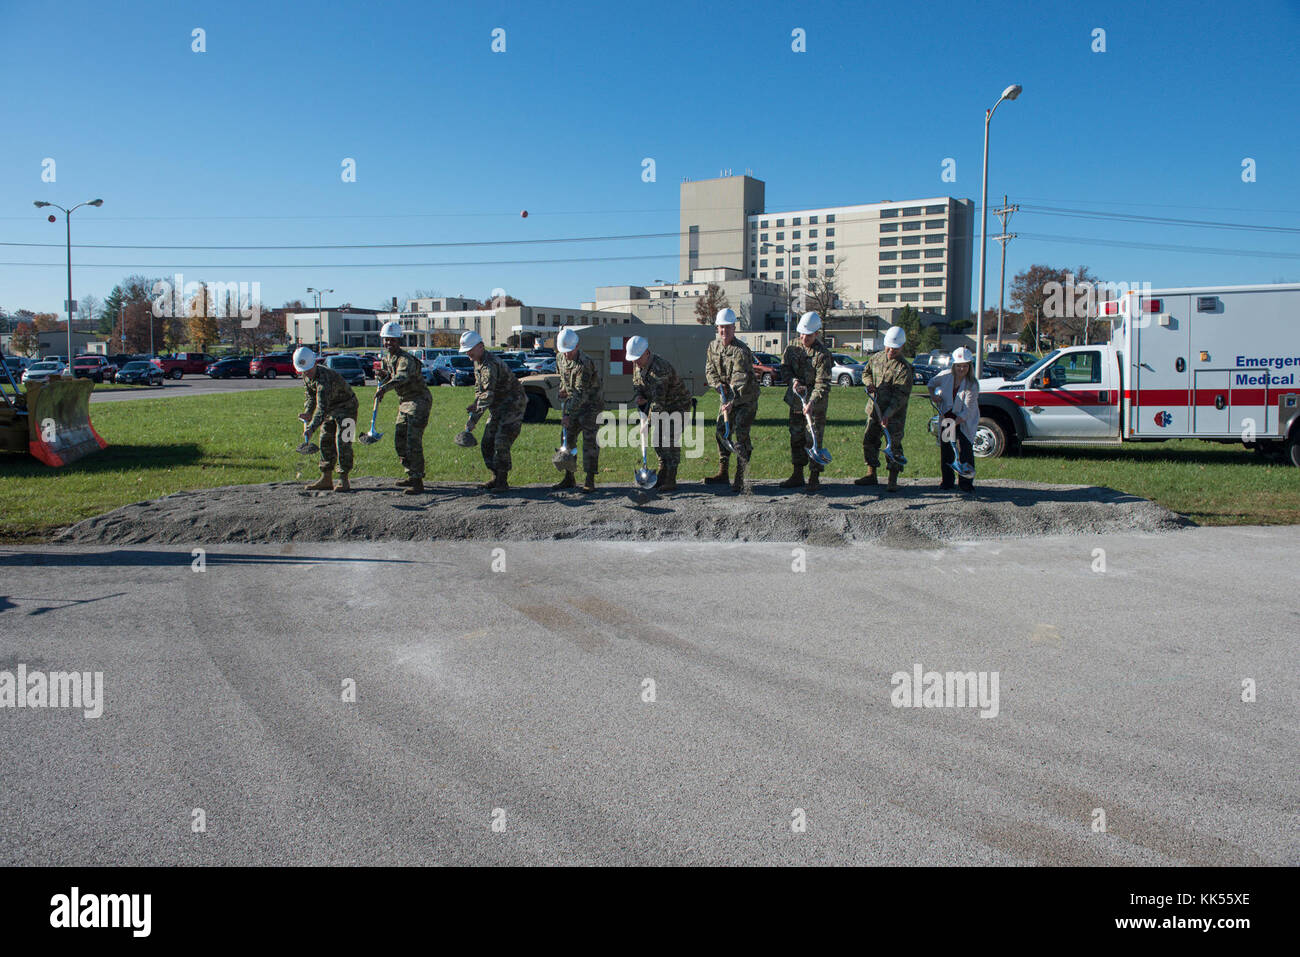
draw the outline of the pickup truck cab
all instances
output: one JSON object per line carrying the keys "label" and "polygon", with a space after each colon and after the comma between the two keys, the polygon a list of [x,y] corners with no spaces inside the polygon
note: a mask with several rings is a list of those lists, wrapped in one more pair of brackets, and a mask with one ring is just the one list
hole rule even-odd
{"label": "pickup truck cab", "polygon": [[202,353],[179,353],[169,357],[160,357],[156,362],[162,369],[165,376],[179,380],[186,374],[198,375],[206,372],[209,365],[213,364],[216,360],[212,357]]}

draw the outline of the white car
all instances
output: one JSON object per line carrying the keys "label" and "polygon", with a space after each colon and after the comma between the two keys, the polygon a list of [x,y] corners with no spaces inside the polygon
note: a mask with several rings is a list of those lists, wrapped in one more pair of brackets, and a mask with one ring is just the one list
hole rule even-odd
{"label": "white car", "polygon": [[862,385],[862,376],[864,364],[845,354],[832,354],[834,362],[832,370],[832,381],[838,385],[847,387],[858,386]]}
{"label": "white car", "polygon": [[56,378],[64,375],[66,367],[62,362],[50,360],[42,360],[31,365],[22,373],[22,380],[24,384],[31,382],[43,382],[51,378]]}

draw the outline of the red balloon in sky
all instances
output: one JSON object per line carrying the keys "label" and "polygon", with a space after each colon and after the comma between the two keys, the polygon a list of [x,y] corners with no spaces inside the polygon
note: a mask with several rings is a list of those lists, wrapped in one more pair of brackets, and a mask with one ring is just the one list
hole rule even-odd
{"label": "red balloon in sky", "polygon": [[48,220],[51,224],[56,222],[56,217],[53,213],[48,216]]}
{"label": "red balloon in sky", "polygon": [[526,210],[522,210],[520,214],[522,219],[523,218],[527,218],[528,216],[528,211]]}

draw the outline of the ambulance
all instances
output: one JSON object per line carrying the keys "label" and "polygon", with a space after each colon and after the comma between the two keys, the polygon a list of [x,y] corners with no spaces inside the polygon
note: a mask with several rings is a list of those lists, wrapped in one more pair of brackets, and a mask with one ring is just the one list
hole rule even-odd
{"label": "ambulance", "polygon": [[991,378],[980,381],[980,420],[973,451],[978,457],[995,457],[1021,446],[1113,445],[1181,439],[1239,443],[1300,467],[1300,284],[1136,290],[1098,304],[1099,320],[1111,320],[1113,332],[1110,344],[1074,346],[1055,350],[1011,379]]}

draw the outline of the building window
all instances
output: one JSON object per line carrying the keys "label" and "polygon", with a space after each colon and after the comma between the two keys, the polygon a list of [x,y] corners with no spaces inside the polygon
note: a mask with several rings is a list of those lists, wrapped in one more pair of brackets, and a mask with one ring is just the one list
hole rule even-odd
{"label": "building window", "polygon": [[892,279],[888,280],[879,280],[878,283],[879,288],[893,289],[897,287],[897,281]]}
{"label": "building window", "polygon": [[835,244],[832,240],[831,242],[825,242],[825,248],[828,250],[832,250],[835,248]]}
{"label": "building window", "polygon": [[908,266],[903,266],[901,271],[905,274],[914,274],[920,271],[920,265],[906,265]]}
{"label": "building window", "polygon": [[764,220],[760,222],[760,228],[765,229],[769,228],[768,227],[768,221]]}
{"label": "building window", "polygon": [[927,293],[923,295],[925,301],[941,301],[943,297],[941,293]]}
{"label": "building window", "polygon": [[791,239],[801,239],[801,230],[793,230]]}
{"label": "building window", "polygon": [[800,279],[800,270],[792,270],[791,277],[792,275],[792,279]]}
{"label": "building window", "polygon": [[941,258],[944,254],[945,250],[941,249],[933,249],[924,251],[926,258]]}
{"label": "building window", "polygon": [[783,271],[777,271],[775,277],[777,280],[781,280],[785,277]]}
{"label": "building window", "polygon": [[809,238],[817,238],[818,234],[818,230],[814,229],[809,229]]}
{"label": "building window", "polygon": [[904,231],[915,231],[920,230],[922,225],[918,220],[917,222],[911,222],[903,223],[902,227]]}
{"label": "building window", "polygon": [[835,228],[827,228],[825,231],[825,236],[829,238],[835,235]]}
{"label": "building window", "polygon": [[796,266],[801,265],[800,257],[791,257],[791,265]]}
{"label": "building window", "polygon": [[794,217],[792,221],[792,225],[797,226],[801,225],[801,217]]}
{"label": "building window", "polygon": [[782,219],[776,219],[776,225],[779,229],[785,225],[785,221],[782,217]]}
{"label": "building window", "polygon": [[836,221],[835,214],[828,214],[826,217],[826,223],[833,223]]}
{"label": "building window", "polygon": [[925,223],[925,229],[929,229],[944,228],[946,220],[930,220]]}
{"label": "building window", "polygon": [[921,240],[921,236],[909,236],[903,237],[902,241],[903,245],[919,245]]}
{"label": "building window", "polygon": [[[943,272],[945,265],[941,264],[925,264],[925,272]],[[931,251],[927,251],[927,253]]]}
{"label": "building window", "polygon": [[546,315],[544,314],[539,314],[537,318],[542,325],[545,325]]}
{"label": "building window", "polygon": [[948,210],[944,204],[939,204],[926,207],[925,211],[927,215],[939,213],[940,214],[944,213]]}
{"label": "building window", "polygon": [[766,268],[768,264],[767,259],[759,259],[759,268]]}
{"label": "building window", "polygon": [[906,293],[901,295],[901,301],[906,302],[915,302],[919,301],[919,293]]}
{"label": "building window", "polygon": [[933,235],[928,235],[924,238],[927,244],[932,244],[943,243],[946,237],[942,234],[935,234]]}
{"label": "building window", "polygon": [[895,260],[899,257],[897,252],[881,252],[879,255],[879,259],[883,261],[891,260]]}
{"label": "building window", "polygon": [[809,217],[809,225],[815,225],[818,221],[818,217],[815,215]]}
{"label": "building window", "polygon": [[817,256],[810,256],[808,259],[808,264],[811,266],[817,264]]}
{"label": "building window", "polygon": [[758,275],[760,279],[765,280],[769,277],[768,276],[766,272],[762,272]]}
{"label": "building window", "polygon": [[898,240],[895,236],[894,238],[881,238],[880,242],[880,246],[885,247],[898,245]]}
{"label": "building window", "polygon": [[904,259],[916,259],[920,257],[920,250],[909,250],[903,252],[902,257]]}
{"label": "building window", "polygon": [[943,279],[935,278],[926,278],[923,284],[927,287],[943,287]]}
{"label": "building window", "polygon": [[768,234],[765,232],[760,234],[760,241],[766,242],[768,239]]}
{"label": "building window", "polygon": [[917,288],[919,285],[919,279],[904,279],[900,281],[903,288]]}
{"label": "building window", "polygon": [[922,214],[922,207],[912,207],[903,209],[903,216],[917,216]]}
{"label": "building window", "polygon": [[[834,262],[834,254],[830,255],[825,255],[824,260],[825,264],[830,264]],[[827,275],[831,275],[831,270],[827,270]]]}
{"label": "building window", "polygon": [[776,266],[780,267],[785,265],[784,261],[784,257],[776,258]]}
{"label": "building window", "polygon": [[882,209],[879,214],[881,218],[896,218],[899,214],[899,210],[895,208],[891,209]]}
{"label": "building window", "polygon": [[878,297],[880,303],[894,303],[897,299],[896,294],[882,294]]}
{"label": "building window", "polygon": [[784,240],[785,236],[784,237],[784,232],[777,232],[776,236],[776,240],[779,241]]}
{"label": "building window", "polygon": [[806,249],[810,252],[815,252],[817,249],[817,243],[808,243]]}
{"label": "building window", "polygon": [[898,270],[898,266],[883,266],[879,268],[879,272],[884,275],[889,275],[896,274]]}
{"label": "building window", "polygon": [[898,223],[881,223],[879,228],[881,232],[898,232]]}

